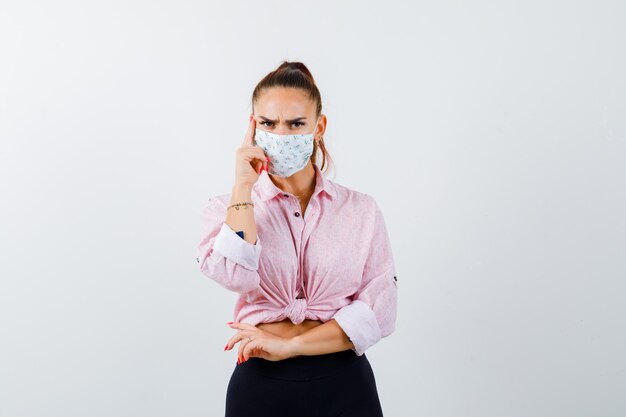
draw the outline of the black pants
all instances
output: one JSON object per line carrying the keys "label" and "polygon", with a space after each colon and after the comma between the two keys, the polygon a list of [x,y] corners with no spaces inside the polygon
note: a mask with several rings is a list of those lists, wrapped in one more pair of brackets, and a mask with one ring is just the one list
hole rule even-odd
{"label": "black pants", "polygon": [[226,399],[226,417],[382,417],[383,413],[379,399],[374,375],[369,362],[365,355],[357,356],[352,350],[320,355],[294,357],[279,361],[270,361],[253,356],[247,361],[235,366],[228,385]]}

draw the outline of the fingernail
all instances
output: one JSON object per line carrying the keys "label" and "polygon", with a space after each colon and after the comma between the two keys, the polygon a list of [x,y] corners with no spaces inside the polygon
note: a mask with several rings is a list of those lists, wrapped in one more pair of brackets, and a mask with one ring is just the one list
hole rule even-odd
{"label": "fingernail", "polygon": [[269,161],[269,157],[266,157],[266,161]]}
{"label": "fingernail", "polygon": [[239,366],[240,362],[239,357],[237,360],[237,363]]}
{"label": "fingernail", "polygon": [[227,322],[227,324],[231,324],[235,322],[230,321],[232,322]]}
{"label": "fingernail", "polygon": [[224,348],[224,351],[226,351],[228,346],[228,344],[226,344]]}

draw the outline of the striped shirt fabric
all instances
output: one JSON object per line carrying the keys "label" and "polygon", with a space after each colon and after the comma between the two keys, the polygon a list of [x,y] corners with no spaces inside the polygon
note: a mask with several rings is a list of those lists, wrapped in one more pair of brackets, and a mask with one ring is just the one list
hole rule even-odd
{"label": "striped shirt fabric", "polygon": [[226,289],[239,294],[234,310],[234,321],[252,324],[275,322],[288,318],[296,325],[307,319],[326,321],[334,319],[354,344],[353,351],[360,356],[371,346],[394,331],[397,312],[397,277],[388,233],[382,212],[372,196],[349,188],[325,178],[318,166],[313,163],[316,181],[315,188],[303,216],[299,201],[295,195],[283,191],[273,183],[267,171],[263,171],[252,189],[251,197],[254,207],[246,206],[248,210],[253,209],[258,234],[255,245],[246,241],[225,223],[227,208],[231,201],[231,193],[210,197],[201,212],[201,236],[197,249],[197,260],[202,273]]}

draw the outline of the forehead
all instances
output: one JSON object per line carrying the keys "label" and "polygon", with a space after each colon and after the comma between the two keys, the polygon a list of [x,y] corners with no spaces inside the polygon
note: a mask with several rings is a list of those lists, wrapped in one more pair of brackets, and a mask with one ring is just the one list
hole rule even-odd
{"label": "forehead", "polygon": [[310,115],[315,112],[315,102],[309,99],[307,92],[301,89],[278,87],[265,89],[254,104],[254,110],[255,114],[271,117],[292,118]]}

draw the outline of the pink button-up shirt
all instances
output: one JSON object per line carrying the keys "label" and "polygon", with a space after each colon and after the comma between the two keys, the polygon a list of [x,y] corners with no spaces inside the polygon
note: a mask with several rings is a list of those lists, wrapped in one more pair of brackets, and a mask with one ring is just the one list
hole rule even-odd
{"label": "pink button-up shirt", "polygon": [[202,272],[225,288],[240,294],[234,309],[234,320],[255,325],[259,323],[276,322],[288,318],[296,325],[307,319],[326,321],[334,319],[354,344],[354,352],[360,356],[368,348],[395,330],[397,307],[397,281],[391,247],[383,216],[374,198],[367,194],[350,189],[325,178],[317,165],[313,164],[316,174],[316,185],[303,217],[298,199],[274,185],[266,171],[262,172],[252,189],[251,199],[254,204],[254,215],[257,228],[257,240],[254,245],[243,239],[225,223],[226,211],[231,199],[231,193],[210,197],[202,213],[202,234],[197,250],[197,258]]}

